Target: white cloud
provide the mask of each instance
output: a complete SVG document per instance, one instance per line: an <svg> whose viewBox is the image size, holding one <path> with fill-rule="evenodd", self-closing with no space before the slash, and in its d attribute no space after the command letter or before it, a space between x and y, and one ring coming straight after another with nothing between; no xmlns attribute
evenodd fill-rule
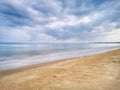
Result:
<svg viewBox="0 0 120 90"><path fill-rule="evenodd" d="M6 26L2 26L6 28L5 29L0 31L0 40L4 39L5 40L13 40L20 41L25 40L23 41L49 42L66 42L68 43L73 42L100 41L120 41L119 35L120 30L116 30L116 26L120 24L114 21L112 21L112 17L113 17L118 14L116 14L118 8L120 3L107 3L97 6L95 6L90 2L91 0L84 2L84 0L80 2L73 0L67 1L63 2L59 0L32 0L19 0L21 1L15 0L4 0L6 1L1 0L0 3L2 2L6 2L12 6L13 5L17 12L10 12L12 17L15 17L15 21L11 21L11 17L9 20L9 15L5 13L1 12L0 11L0 15L4 15L0 19L3 24L0 25L6 25ZM18 19L18 20L22 20L18 22L18 23L22 23L24 25L19 25L16 23L17 21L17 16L19 16L19 11L21 16L22 10L28 13L24 14L29 17L26 18L30 20L26 21L22 21L24 20ZM50 30L54 32L53 36L46 33L46 32ZM4 7L0 10L4 11ZM8 25L13 25L12 29L11 26L7 26ZM63 37L68 34L68 37ZM14 27L13 23L17 25ZM64 40L60 38L60 37L64 38ZM113 7L110 6L113 4ZM54 35L54 34L58 34L59 35ZM24 22L28 22L24 24ZM108 4L108 6L105 5ZM15 14L18 13L18 15ZM5 24L4 23L6 20Z"/></svg>
<svg viewBox="0 0 120 90"><path fill-rule="evenodd" d="M101 41L110 42L119 42L120 40L120 29L115 29L112 31L104 34L104 35L98 38L101 40ZM100 39L100 38L101 38L102 39Z"/></svg>
<svg viewBox="0 0 120 90"><path fill-rule="evenodd" d="M57 20L57 19L52 22L51 22L47 25L46 26L46 27L54 29L62 29L64 27L75 26L83 24L86 24L90 22L91 21L90 17L86 16L85 16L81 18L71 15L67 15L67 13L64 17L64 18L61 19L63 20Z"/></svg>
<svg viewBox="0 0 120 90"><path fill-rule="evenodd" d="M0 36L2 39L3 40L0 39L2 41L14 41L18 42L25 41L29 41L30 40L30 36L26 30L12 30L8 29L10 30L1 30L0 32Z"/></svg>
<svg viewBox="0 0 120 90"><path fill-rule="evenodd" d="M120 40L120 29L119 28L117 29L115 28L118 23L114 23L116 22L112 23L105 23L102 25L95 27L93 31L92 31L94 37L95 34L95 37L91 38L95 41L98 42L119 42Z"/></svg>
<svg viewBox="0 0 120 90"><path fill-rule="evenodd" d="M48 35L44 33L39 33L38 36L37 40L38 39L39 39L38 42L39 40L42 41L40 40L47 42L51 42L56 41L56 38L52 36Z"/></svg>
<svg viewBox="0 0 120 90"><path fill-rule="evenodd" d="M65 39L67 40L58 41L61 43L80 43L84 41L77 38L71 38L69 39Z"/></svg>

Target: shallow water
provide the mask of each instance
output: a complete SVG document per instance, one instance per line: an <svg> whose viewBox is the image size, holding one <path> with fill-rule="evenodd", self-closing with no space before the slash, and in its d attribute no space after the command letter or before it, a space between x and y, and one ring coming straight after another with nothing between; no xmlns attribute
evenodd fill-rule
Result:
<svg viewBox="0 0 120 90"><path fill-rule="evenodd" d="M120 48L120 44L118 43L113 43L105 44L107 43L97 44L89 43L65 44L50 44L46 43L36 44L8 44L10 43L6 44L2 43L1 45L0 43L0 71L12 69L21 67L25 66L39 63L52 61L65 59L67 58L71 58L83 56L93 54L98 53L115 49Z"/></svg>

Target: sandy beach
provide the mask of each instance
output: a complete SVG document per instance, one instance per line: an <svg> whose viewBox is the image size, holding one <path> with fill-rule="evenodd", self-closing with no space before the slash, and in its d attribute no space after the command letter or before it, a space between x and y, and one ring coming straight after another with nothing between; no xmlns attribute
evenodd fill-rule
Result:
<svg viewBox="0 0 120 90"><path fill-rule="evenodd" d="M0 72L0 90L120 90L120 49L116 50L115 50L99 54L98 54L87 56L76 58L68 59L60 61L57 61L40 64L29 66L17 69L5 71Z"/></svg>

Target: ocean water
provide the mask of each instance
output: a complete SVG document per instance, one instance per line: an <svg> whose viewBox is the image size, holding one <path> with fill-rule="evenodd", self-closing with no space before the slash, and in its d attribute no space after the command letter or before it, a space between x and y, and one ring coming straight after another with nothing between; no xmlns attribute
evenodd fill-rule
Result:
<svg viewBox="0 0 120 90"><path fill-rule="evenodd" d="M54 61L56 60L60 60L64 59L77 57L89 55L97 53L99 53L103 52L120 48L120 43L86 43L68 44L47 44L49 43L29 44L24 43L20 44L2 43L0 45L0 71L6 70L13 69L21 67L30 65L35 64L46 62Z"/></svg>

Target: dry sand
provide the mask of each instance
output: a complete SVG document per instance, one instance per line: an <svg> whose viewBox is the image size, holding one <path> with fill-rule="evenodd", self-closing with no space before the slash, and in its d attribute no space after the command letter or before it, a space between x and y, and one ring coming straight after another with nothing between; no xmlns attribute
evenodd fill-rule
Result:
<svg viewBox="0 0 120 90"><path fill-rule="evenodd" d="M35 65L30 66L8 71L0 72L0 90L120 90L120 49L116 50L115 50L99 54L88 56L77 58L70 59L66 60L58 61L47 63Z"/></svg>

